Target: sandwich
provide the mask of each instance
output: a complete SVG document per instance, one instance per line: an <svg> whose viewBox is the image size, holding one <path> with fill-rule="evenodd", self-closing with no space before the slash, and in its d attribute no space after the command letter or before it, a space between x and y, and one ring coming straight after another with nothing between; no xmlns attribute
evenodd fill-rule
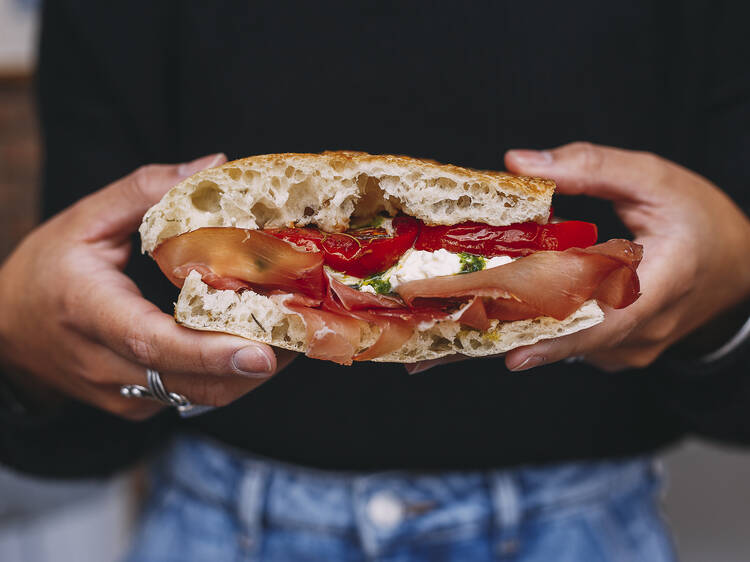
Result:
<svg viewBox="0 0 750 562"><path fill-rule="evenodd" d="M579 221L559 221L551 217L551 201L555 186L552 180L458 167L411 157L340 151L317 154L278 154L249 157L204 170L179 183L145 214L140 230L143 251L153 256L162 272L181 290L175 306L175 321L189 328L232 334L345 365L364 360L407 363L456 354L476 357L499 354L519 346L584 330L604 321L603 307L624 308L639 298L638 266L643 253L640 245L619 238L598 244L596 225Z"/></svg>

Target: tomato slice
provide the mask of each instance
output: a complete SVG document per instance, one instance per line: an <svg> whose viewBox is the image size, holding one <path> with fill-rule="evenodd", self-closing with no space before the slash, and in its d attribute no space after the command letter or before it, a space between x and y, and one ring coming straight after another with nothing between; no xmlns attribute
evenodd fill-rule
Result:
<svg viewBox="0 0 750 562"><path fill-rule="evenodd" d="M474 222L470 222L449 226L423 226L415 245L416 250L435 251L442 248L455 253L464 252L489 257L505 255L515 257L528 255L537 251L550 250L561 251L573 247L585 248L595 244L597 239L597 228L595 224L579 221L567 221L559 223L541 225L534 223L522 223L499 227Z"/></svg>
<svg viewBox="0 0 750 562"><path fill-rule="evenodd" d="M413 246L420 229L420 222L412 217L398 216L392 220L393 235L389 235L385 228L372 227L350 230L344 233L324 233L315 228L302 228L268 229L263 232L284 240L308 251L321 251L324 255L324 263L335 270L357 277L366 277L383 271L394 265L405 252Z"/></svg>

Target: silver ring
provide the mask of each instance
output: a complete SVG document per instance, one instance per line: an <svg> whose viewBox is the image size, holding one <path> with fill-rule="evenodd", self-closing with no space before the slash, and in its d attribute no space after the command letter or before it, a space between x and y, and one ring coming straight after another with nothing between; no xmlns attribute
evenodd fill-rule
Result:
<svg viewBox="0 0 750 562"><path fill-rule="evenodd" d="M157 371L150 368L146 370L147 378L147 387L140 385L125 385L121 386L120 391L121 395L128 398L144 398L151 399L175 408L182 414L191 411L195 406L185 396L174 392L167 391L159 374Z"/></svg>

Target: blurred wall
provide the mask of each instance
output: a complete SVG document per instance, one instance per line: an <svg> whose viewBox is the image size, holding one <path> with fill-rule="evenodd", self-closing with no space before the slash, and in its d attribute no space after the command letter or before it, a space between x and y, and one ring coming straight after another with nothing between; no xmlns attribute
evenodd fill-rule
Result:
<svg viewBox="0 0 750 562"><path fill-rule="evenodd" d="M40 159L39 141L30 90L31 86L30 78L19 75L15 77L0 78L0 259L5 257L25 233L31 230L37 219L38 189L38 174Z"/></svg>

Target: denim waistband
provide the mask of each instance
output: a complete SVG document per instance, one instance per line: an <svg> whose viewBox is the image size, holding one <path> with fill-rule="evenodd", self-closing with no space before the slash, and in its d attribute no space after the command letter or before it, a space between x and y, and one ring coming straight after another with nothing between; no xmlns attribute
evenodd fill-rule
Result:
<svg viewBox="0 0 750 562"><path fill-rule="evenodd" d="M158 464L155 475L158 485L176 485L203 501L220 504L235 513L247 529L259 528L266 521L279 525L320 530L330 533L357 533L365 547L374 553L383 542L398 540L399 533L439 535L443 532L471 534L479 527L495 526L506 544L512 547L516 531L522 520L565 516L588 505L625 495L644 486L655 487L657 483L653 462L648 458L570 463L553 466L486 471L419 472L397 471L370 473L335 472L304 468L251 456L203 438L181 437L176 439Z"/></svg>

